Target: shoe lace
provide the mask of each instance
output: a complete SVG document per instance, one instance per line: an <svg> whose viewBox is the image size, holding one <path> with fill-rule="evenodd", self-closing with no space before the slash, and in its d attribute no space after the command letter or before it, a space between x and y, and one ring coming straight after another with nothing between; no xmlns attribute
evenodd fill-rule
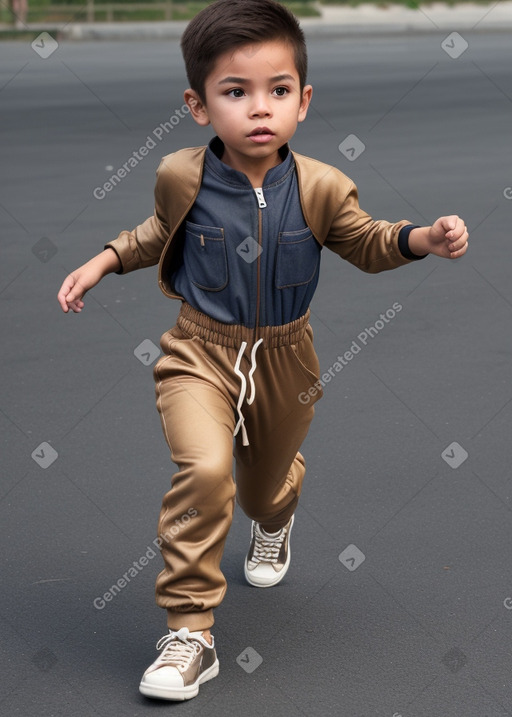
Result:
<svg viewBox="0 0 512 717"><path fill-rule="evenodd" d="M200 644L194 640L188 640L189 632L188 628L184 627L177 631L170 632L169 634L165 635L157 642L156 649L162 650L162 654L158 657L159 666L173 666L185 671L194 658L201 650Z"/></svg>
<svg viewBox="0 0 512 717"><path fill-rule="evenodd" d="M264 562L275 564L277 562L282 545L286 536L286 528L282 528L278 534L273 537L263 533L260 527L256 525L255 536L255 541L253 554L250 560L255 563Z"/></svg>

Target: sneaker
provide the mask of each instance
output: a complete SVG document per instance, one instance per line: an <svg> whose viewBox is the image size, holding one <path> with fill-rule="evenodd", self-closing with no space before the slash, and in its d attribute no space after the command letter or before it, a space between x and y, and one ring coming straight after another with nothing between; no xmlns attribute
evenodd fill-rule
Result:
<svg viewBox="0 0 512 717"><path fill-rule="evenodd" d="M143 674L139 689L142 694L148 697L170 700L186 700L195 697L199 691L199 685L217 676L219 671L219 663L216 656L213 638L211 646L203 636L201 632L189 632L188 628L184 627L177 631L169 630L169 634L164 635L157 643L157 650L162 650L161 654Z"/></svg>
<svg viewBox="0 0 512 717"><path fill-rule="evenodd" d="M293 515L288 524L275 534L269 534L264 531L259 524L253 521L252 526L251 544L245 562L245 576L250 585L260 587L271 587L280 582L287 572L290 562L291 554L289 542L290 534L294 519Z"/></svg>

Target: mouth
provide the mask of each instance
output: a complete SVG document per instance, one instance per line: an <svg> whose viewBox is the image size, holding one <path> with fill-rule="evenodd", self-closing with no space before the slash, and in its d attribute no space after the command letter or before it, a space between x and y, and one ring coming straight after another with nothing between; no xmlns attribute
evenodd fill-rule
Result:
<svg viewBox="0 0 512 717"><path fill-rule="evenodd" d="M268 142L274 137L274 133L270 129L266 127L257 127L247 136L253 141L259 143L263 143Z"/></svg>

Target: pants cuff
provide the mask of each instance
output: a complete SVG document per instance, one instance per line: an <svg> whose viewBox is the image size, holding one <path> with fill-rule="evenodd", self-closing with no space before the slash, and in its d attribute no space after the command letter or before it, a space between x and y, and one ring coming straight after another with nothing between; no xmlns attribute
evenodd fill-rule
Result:
<svg viewBox="0 0 512 717"><path fill-rule="evenodd" d="M198 612L177 612L167 609L167 624L170 629L176 631L183 627L187 627L192 632L205 630L211 627L214 623L213 610L210 610Z"/></svg>

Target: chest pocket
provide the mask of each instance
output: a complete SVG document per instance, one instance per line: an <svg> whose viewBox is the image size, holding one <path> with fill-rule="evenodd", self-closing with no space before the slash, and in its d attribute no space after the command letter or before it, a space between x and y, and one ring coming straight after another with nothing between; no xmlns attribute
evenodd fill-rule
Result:
<svg viewBox="0 0 512 717"><path fill-rule="evenodd" d="M290 232L280 232L278 240L275 281L277 289L282 289L305 285L311 282L318 269L321 248L308 226L301 230Z"/></svg>
<svg viewBox="0 0 512 717"><path fill-rule="evenodd" d="M225 288L228 282L228 269L226 248L223 228L204 226L186 220L185 227L185 239L183 251L183 259L189 278L195 286L201 289L211 291L219 291Z"/></svg>

